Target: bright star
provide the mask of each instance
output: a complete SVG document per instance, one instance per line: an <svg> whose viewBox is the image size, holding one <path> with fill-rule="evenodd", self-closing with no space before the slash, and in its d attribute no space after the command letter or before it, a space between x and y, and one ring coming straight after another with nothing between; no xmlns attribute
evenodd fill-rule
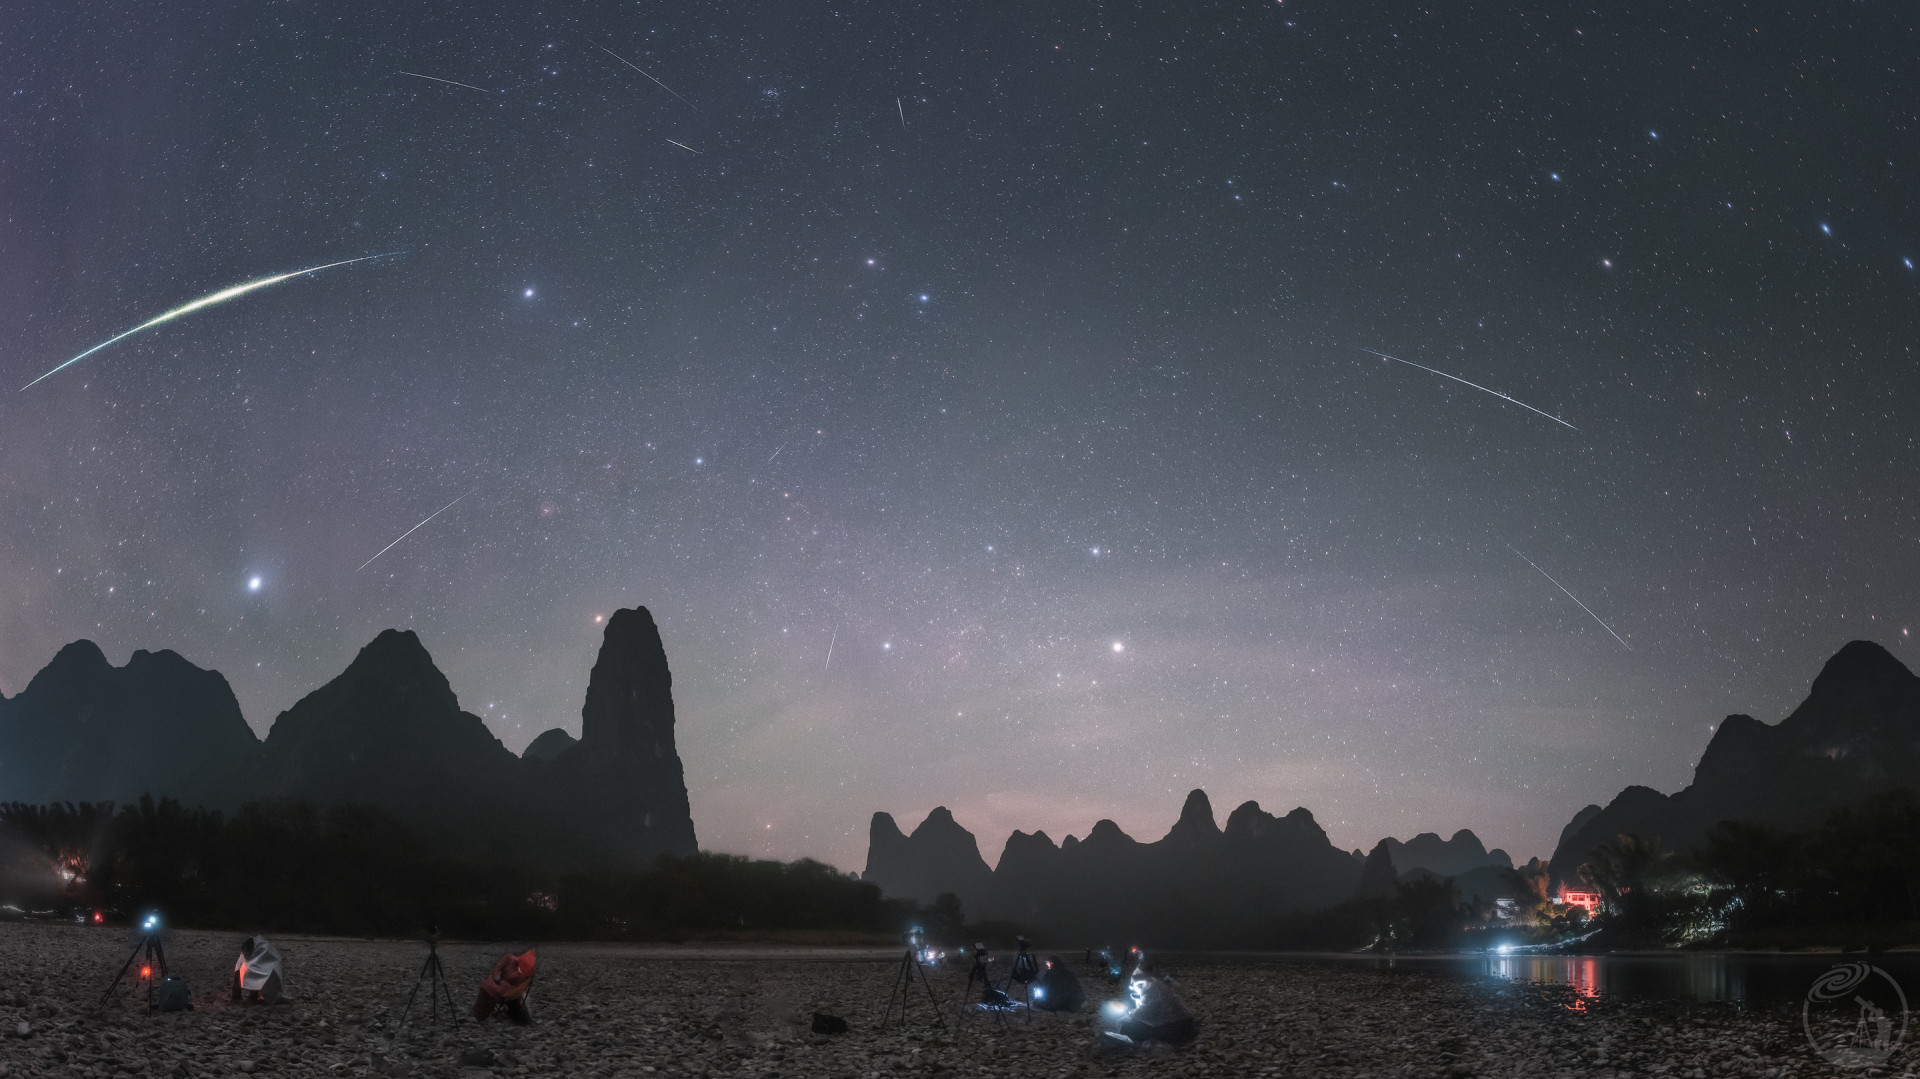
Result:
<svg viewBox="0 0 1920 1079"><path fill-rule="evenodd" d="M928 294L921 294L919 297L920 302L924 303L929 301L930 297Z"/></svg>
<svg viewBox="0 0 1920 1079"><path fill-rule="evenodd" d="M1550 179L1556 181L1560 181L1560 176L1557 172L1555 173L1550 173Z"/></svg>
<svg viewBox="0 0 1920 1079"><path fill-rule="evenodd" d="M1112 651L1115 653L1120 653L1124 652L1124 643L1120 641L1114 641L1111 646Z"/></svg>
<svg viewBox="0 0 1920 1079"><path fill-rule="evenodd" d="M884 650L890 651L891 647L890 642L883 642L882 646Z"/></svg>
<svg viewBox="0 0 1920 1079"><path fill-rule="evenodd" d="M263 582L262 577L256 575L250 578L248 582L248 589L253 592L257 592L261 589Z"/></svg>
<svg viewBox="0 0 1920 1079"><path fill-rule="evenodd" d="M1659 137L1657 131L1650 130L1648 133L1651 138L1657 140Z"/></svg>
<svg viewBox="0 0 1920 1079"><path fill-rule="evenodd" d="M1914 269L1914 263L1912 257L1905 257L1903 260L1904 266L1910 270Z"/></svg>
<svg viewBox="0 0 1920 1079"><path fill-rule="evenodd" d="M536 291L532 288L528 288L524 290L523 296L526 298L532 298Z"/></svg>
<svg viewBox="0 0 1920 1079"><path fill-rule="evenodd" d="M1823 222L1820 226L1822 232L1827 235L1831 235L1831 226Z"/></svg>

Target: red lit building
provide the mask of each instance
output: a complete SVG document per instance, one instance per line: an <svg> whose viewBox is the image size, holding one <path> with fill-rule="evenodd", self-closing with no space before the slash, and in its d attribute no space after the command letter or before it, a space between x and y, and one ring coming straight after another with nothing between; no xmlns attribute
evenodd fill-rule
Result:
<svg viewBox="0 0 1920 1079"><path fill-rule="evenodd" d="M1585 891L1562 888L1557 899L1560 904L1568 906L1578 906L1585 910L1589 918L1598 914L1602 899L1601 892Z"/></svg>

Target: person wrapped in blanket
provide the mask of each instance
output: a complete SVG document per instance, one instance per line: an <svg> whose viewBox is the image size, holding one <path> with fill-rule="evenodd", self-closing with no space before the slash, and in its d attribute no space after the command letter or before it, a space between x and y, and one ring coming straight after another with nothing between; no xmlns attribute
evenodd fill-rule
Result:
<svg viewBox="0 0 1920 1079"><path fill-rule="evenodd" d="M239 956L236 960L231 988L233 1000L273 1004L287 996L281 958L276 948L265 937L256 935L241 942Z"/></svg>
<svg viewBox="0 0 1920 1079"><path fill-rule="evenodd" d="M514 1023L525 1024L532 1020L527 1004L527 994L533 981L537 965L537 950L531 948L522 953L502 955L481 983L473 1014L482 1023L498 1011L503 1011Z"/></svg>
<svg viewBox="0 0 1920 1079"><path fill-rule="evenodd" d="M1169 981L1156 973L1142 953L1138 953L1137 964L1127 983L1127 995L1124 999L1111 1001L1106 1005L1105 1016L1116 1028L1103 1033L1103 1039L1112 1044L1134 1046L1150 1043L1182 1045L1193 1041L1198 1034L1198 1024L1190 1009Z"/></svg>

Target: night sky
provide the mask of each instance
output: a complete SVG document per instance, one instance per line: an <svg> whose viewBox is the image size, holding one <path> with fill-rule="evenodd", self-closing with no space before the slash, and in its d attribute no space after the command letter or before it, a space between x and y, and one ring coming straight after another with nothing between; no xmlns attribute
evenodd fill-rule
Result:
<svg viewBox="0 0 1920 1079"><path fill-rule="evenodd" d="M1635 782L1676 789L1726 712L1780 719L1842 643L1868 636L1913 665L1920 593L1919 112L1914 14L1895 2L1783 5L1286 3L561 5L259 3L17 3L0 15L0 533L0 692L15 694L64 642L91 637L119 664L136 648L171 648L226 675L257 732L388 626L416 629L467 707L515 751L555 724L575 732L603 616L642 603L659 619L676 679L680 748L703 847L861 866L872 810L913 823L946 803L994 861L1010 828L1081 834L1100 816L1157 839L1195 785L1230 806L1309 807L1343 847L1463 826L1520 857L1547 853L1570 814ZM392 251L199 308L22 386L91 346L202 296L269 276ZM1530 408L1362 348L1474 382Z"/></svg>

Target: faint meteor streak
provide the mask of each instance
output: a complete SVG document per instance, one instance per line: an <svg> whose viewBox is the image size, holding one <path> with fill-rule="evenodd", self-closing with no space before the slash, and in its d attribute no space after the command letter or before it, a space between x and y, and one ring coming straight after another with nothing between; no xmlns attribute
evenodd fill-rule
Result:
<svg viewBox="0 0 1920 1079"><path fill-rule="evenodd" d="M837 640L837 624L833 629L825 664L823 667L823 676L830 668L831 658L834 645Z"/></svg>
<svg viewBox="0 0 1920 1079"><path fill-rule="evenodd" d="M1529 565L1544 576L1578 605L1629 651L1633 651L1630 645L1614 631L1580 600L1543 569L1522 553L1508 544L1508 549L1524 560Z"/></svg>
<svg viewBox="0 0 1920 1079"><path fill-rule="evenodd" d="M310 268L260 279L225 289L198 299L153 318L94 346L59 365L23 386L21 392L98 351L137 333L200 309L227 301L253 291L291 278L361 261L388 257L401 253L396 251L330 263Z"/></svg>
<svg viewBox="0 0 1920 1079"><path fill-rule="evenodd" d="M1460 383L1503 399L1576 431L1579 429L1558 417L1526 404L1498 391L1477 384L1448 373L1367 348L1354 346L1357 350L1423 370Z"/></svg>
<svg viewBox="0 0 1920 1079"><path fill-rule="evenodd" d="M896 105L899 112L901 124L904 132L906 129L906 122L904 118L904 110L900 99L897 95L896 100Z"/></svg>
<svg viewBox="0 0 1920 1079"><path fill-rule="evenodd" d="M358 572L419 529L463 499L479 489L476 488L462 495L427 517L382 549L355 570Z"/></svg>
<svg viewBox="0 0 1920 1079"><path fill-rule="evenodd" d="M695 150L689 146L669 138L666 141L681 148L698 155L703 152Z"/></svg>
<svg viewBox="0 0 1920 1079"><path fill-rule="evenodd" d="M492 91L468 84L427 75L396 69L398 73L415 77L443 83L490 94Z"/></svg>
<svg viewBox="0 0 1920 1079"><path fill-rule="evenodd" d="M696 111L699 111L697 105L653 76L605 46L597 46L623 64L641 74Z"/></svg>
<svg viewBox="0 0 1920 1079"><path fill-rule="evenodd" d="M777 457L792 440L790 439L780 445L769 458L767 463L771 464L773 460Z"/></svg>

